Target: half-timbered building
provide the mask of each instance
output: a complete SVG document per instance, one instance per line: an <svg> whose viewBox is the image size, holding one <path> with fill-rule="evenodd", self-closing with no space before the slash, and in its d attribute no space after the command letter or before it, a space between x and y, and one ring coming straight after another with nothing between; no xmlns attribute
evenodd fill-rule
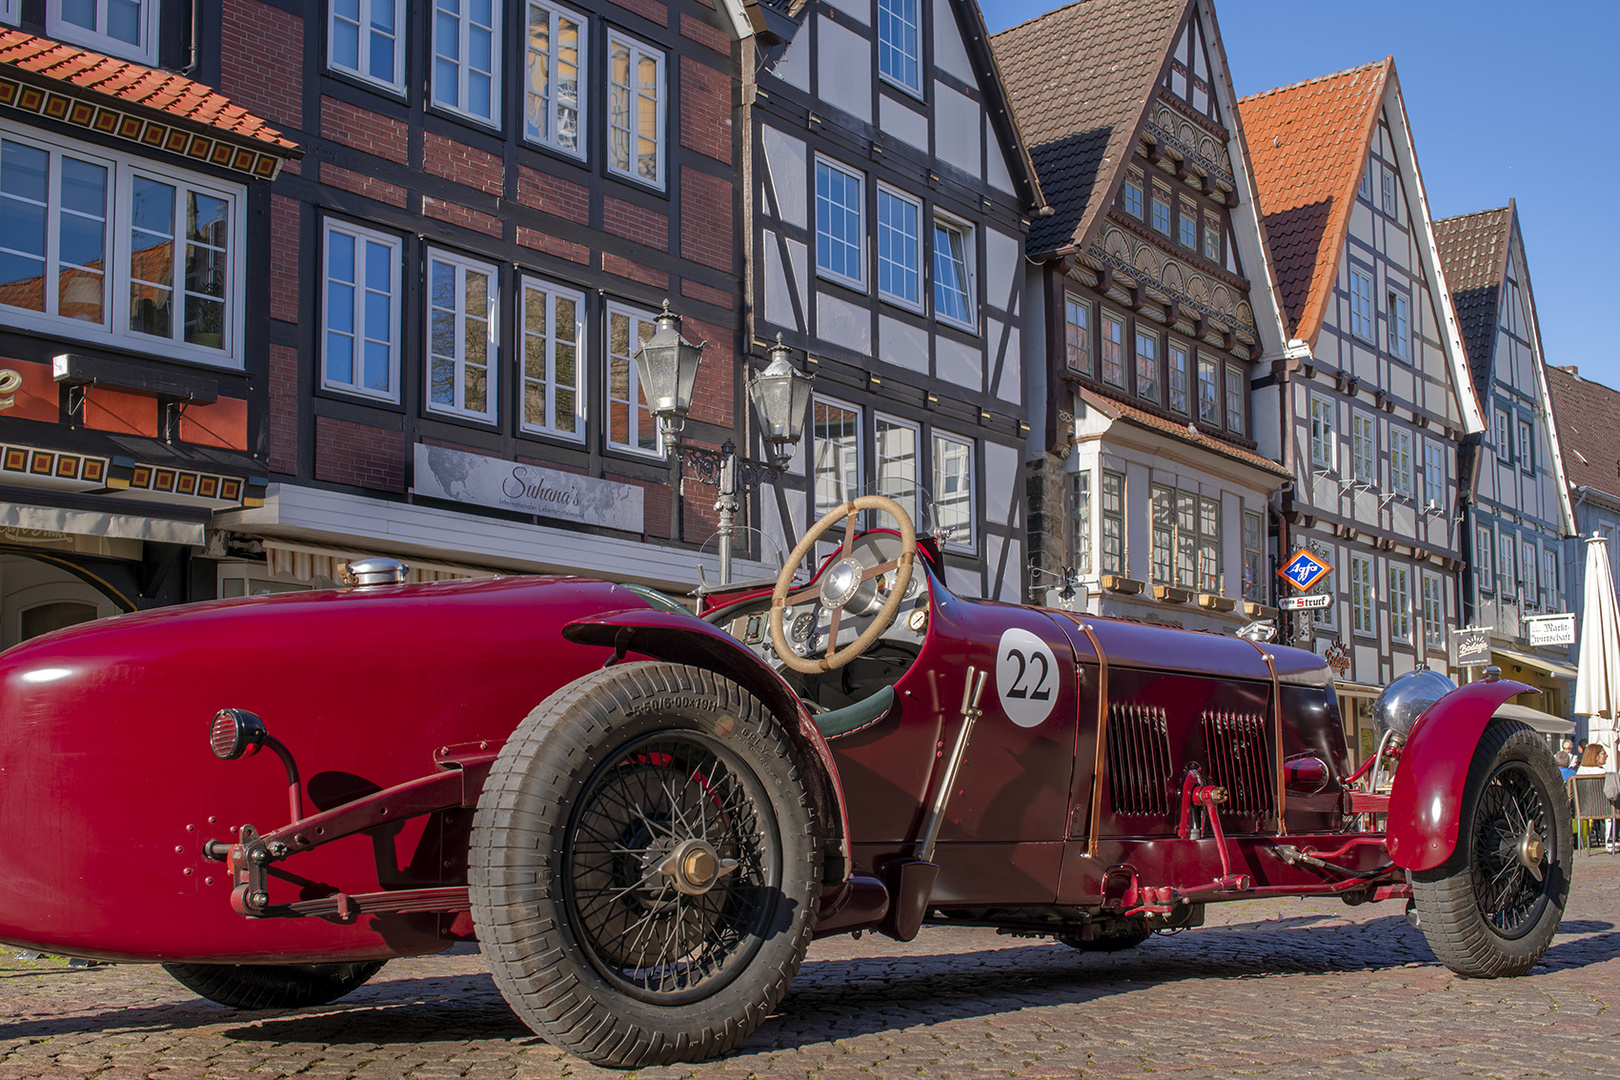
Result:
<svg viewBox="0 0 1620 1080"><path fill-rule="evenodd" d="M1390 678L1419 666L1447 670L1447 630L1459 617L1458 581L1466 552L1456 451L1463 437L1484 430L1455 314L1446 287L1393 59L1248 97L1240 103L1288 327L1287 351L1255 385L1254 410L1261 452L1286 467L1293 483L1283 496L1278 553L1284 561L1303 548L1333 568L1311 591L1331 598L1327 605L1292 618L1291 642L1329 655L1363 741L1370 737L1370 696Z"/></svg>
<svg viewBox="0 0 1620 1080"><path fill-rule="evenodd" d="M296 165L297 148L262 118L218 91L218 81L195 63L195 45L218 28L209 10L194 21L183 6L133 0L119 4L0 4L0 647L90 618L215 596L218 547L209 536L214 513L258 505L265 495L267 275L269 180Z"/></svg>
<svg viewBox="0 0 1620 1080"><path fill-rule="evenodd" d="M750 332L756 349L776 337L805 352L816 380L807 443L765 513L765 531L788 538L847 498L869 491L889 494L941 535L951 587L964 594L1020 599L1025 574L1022 451L1028 413L1021 336L1026 316L1022 259L1024 229L1043 199L1011 116L979 9L971 0L815 0L769 9L780 43L761 50L757 80L743 91L751 182L745 210Z"/></svg>
<svg viewBox="0 0 1620 1080"><path fill-rule="evenodd" d="M1564 558L1565 541L1575 530L1559 435L1550 400L1534 298L1516 205L1504 207L1436 221L1433 228L1460 325L1486 430L1463 440L1458 463L1462 486L1465 563L1461 580L1462 618L1470 626L1488 629L1493 647L1491 661L1509 675L1542 688L1538 709L1567 717L1574 669L1567 663L1569 644L1541 646L1532 642L1555 627L1547 617L1569 613ZM1556 629L1568 629L1573 638L1573 627L1566 618Z"/></svg>
<svg viewBox="0 0 1620 1080"><path fill-rule="evenodd" d="M1029 314L1024 348L1036 407L1028 450L1031 560L1042 572L1035 595L1042 598L1066 570L1086 588L1088 610L1231 631L1249 620L1269 617L1268 503L1288 473L1258 450L1250 401L1251 370L1282 355L1284 336L1231 80L1209 0L1083 0L1001 33L993 40L1053 214L1035 222L1027 243Z"/></svg>

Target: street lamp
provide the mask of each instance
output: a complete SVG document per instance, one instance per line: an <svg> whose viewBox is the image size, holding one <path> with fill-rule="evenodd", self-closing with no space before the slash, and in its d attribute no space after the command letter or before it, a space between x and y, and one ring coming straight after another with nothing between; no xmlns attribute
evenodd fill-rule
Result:
<svg viewBox="0 0 1620 1080"><path fill-rule="evenodd" d="M791 352L778 335L767 368L749 381L748 394L772 455L769 464L738 457L733 441L727 437L719 452L682 445L681 434L690 406L703 347L687 341L680 333L680 317L671 312L667 299L657 317L655 334L635 352L638 382L651 413L658 419L663 448L691 466L701 481L717 485L720 587L731 582L731 553L735 516L740 508L739 489L751 491L786 468L802 436L812 380L791 363Z"/></svg>

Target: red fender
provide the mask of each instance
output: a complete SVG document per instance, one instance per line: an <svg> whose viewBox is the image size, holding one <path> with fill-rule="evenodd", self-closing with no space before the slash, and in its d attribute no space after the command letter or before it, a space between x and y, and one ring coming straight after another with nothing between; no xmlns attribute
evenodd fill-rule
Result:
<svg viewBox="0 0 1620 1080"><path fill-rule="evenodd" d="M1449 859L1456 845L1463 792L1475 748L1498 707L1518 694L1535 691L1535 687L1509 680L1474 682L1451 692L1429 707L1414 725L1407 740L1392 784L1387 829L1387 847L1394 864L1408 870L1429 870Z"/></svg>

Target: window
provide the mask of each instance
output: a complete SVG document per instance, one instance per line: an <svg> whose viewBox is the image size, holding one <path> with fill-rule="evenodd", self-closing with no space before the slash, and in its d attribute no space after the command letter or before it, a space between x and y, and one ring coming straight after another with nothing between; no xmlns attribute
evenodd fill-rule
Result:
<svg viewBox="0 0 1620 1080"><path fill-rule="evenodd" d="M1504 531L1498 535L1498 549L1497 572L1498 591L1503 600L1511 598L1514 594L1515 578L1515 566L1514 539L1508 532Z"/></svg>
<svg viewBox="0 0 1620 1080"><path fill-rule="evenodd" d="M149 65L158 63L158 26L159 0L50 0L46 6L48 35L59 40L103 51L115 56Z"/></svg>
<svg viewBox="0 0 1620 1080"><path fill-rule="evenodd" d="M22 0L0 0L0 23L11 25L17 25L20 20L20 9Z"/></svg>
<svg viewBox="0 0 1620 1080"><path fill-rule="evenodd" d="M1263 515L1258 512L1244 510L1243 515L1243 582L1242 595L1245 600L1263 604L1267 598L1267 581L1265 573L1264 545L1266 537Z"/></svg>
<svg viewBox="0 0 1620 1080"><path fill-rule="evenodd" d="M1103 573L1123 574L1125 570L1125 546L1124 513L1124 474L1104 470L1101 474L1101 569Z"/></svg>
<svg viewBox="0 0 1620 1080"><path fill-rule="evenodd" d="M332 0L329 6L328 44L329 48L328 63L330 67L396 92L404 92L404 0Z"/></svg>
<svg viewBox="0 0 1620 1080"><path fill-rule="evenodd" d="M1518 424L1520 467L1527 472L1534 472L1535 466L1534 441L1534 429L1532 424L1529 420L1519 419Z"/></svg>
<svg viewBox="0 0 1620 1080"><path fill-rule="evenodd" d="M492 126L500 126L499 74L500 52L499 42L501 5L492 0L434 0L432 98L434 104Z"/></svg>
<svg viewBox="0 0 1620 1080"><path fill-rule="evenodd" d="M1375 482L1377 478L1375 448L1375 420L1369 415L1356 411L1352 415L1352 474L1354 481Z"/></svg>
<svg viewBox="0 0 1620 1080"><path fill-rule="evenodd" d="M1561 606L1558 585L1558 558L1556 549L1548 548L1542 552L1542 573L1540 582L1542 599L1541 605L1544 611L1555 611Z"/></svg>
<svg viewBox="0 0 1620 1080"><path fill-rule="evenodd" d="M1184 415L1188 413L1188 369L1189 350L1187 346L1172 339L1168 345L1167 373L1168 403L1171 409Z"/></svg>
<svg viewBox="0 0 1620 1080"><path fill-rule="evenodd" d="M1070 564L1078 574L1089 575L1092 569L1092 507L1091 472L1086 469L1073 474L1072 524L1073 546L1070 556Z"/></svg>
<svg viewBox="0 0 1620 1080"><path fill-rule="evenodd" d="M1374 590L1372 582L1372 559L1358 555L1352 555L1350 563L1350 600L1353 631L1360 634L1376 635L1376 626L1374 620Z"/></svg>
<svg viewBox="0 0 1620 1080"><path fill-rule="evenodd" d="M878 0L878 34L879 72L883 78L915 94L921 94L920 74L919 17L917 0Z"/></svg>
<svg viewBox="0 0 1620 1080"><path fill-rule="evenodd" d="M813 434L815 481L815 512L818 517L856 496L859 490L861 471L860 442L860 412L858 408L826 399L815 398L813 408Z"/></svg>
<svg viewBox="0 0 1620 1080"><path fill-rule="evenodd" d="M917 310L921 309L921 238L920 226L922 207L919 201L880 184L877 193L878 288L881 297Z"/></svg>
<svg viewBox="0 0 1620 1080"><path fill-rule="evenodd" d="M1405 294L1390 290L1388 294L1389 314L1388 330L1389 336L1389 352L1400 359L1409 359L1411 354L1410 335L1409 302Z"/></svg>
<svg viewBox="0 0 1620 1080"><path fill-rule="evenodd" d="M1374 316L1372 296L1372 280L1370 276L1353 268L1350 272L1350 328L1353 335L1369 343L1373 342L1374 328Z"/></svg>
<svg viewBox="0 0 1620 1080"><path fill-rule="evenodd" d="M1221 591L1219 501L1166 485L1154 484L1152 488L1152 574L1155 583L1212 593Z"/></svg>
<svg viewBox="0 0 1620 1080"><path fill-rule="evenodd" d="M1494 427L1497 458L1504 463L1511 463L1513 454L1513 448L1510 436L1510 419L1506 410L1498 408L1494 412Z"/></svg>
<svg viewBox="0 0 1620 1080"><path fill-rule="evenodd" d="M1390 616L1390 633L1392 641L1406 643L1411 642L1411 615L1410 570L1407 566L1391 564L1388 569L1388 577Z"/></svg>
<svg viewBox="0 0 1620 1080"><path fill-rule="evenodd" d="M818 160L816 165L817 267L820 273L858 288L865 289L864 215L863 179L861 175L824 160Z"/></svg>
<svg viewBox="0 0 1620 1080"><path fill-rule="evenodd" d="M1392 215L1396 214L1395 177L1392 171L1385 169L1381 171L1381 177L1382 207L1385 212Z"/></svg>
<svg viewBox="0 0 1620 1080"><path fill-rule="evenodd" d="M585 129L585 106L580 90L586 79L587 19L564 8L531 0L527 7L526 80L524 91L524 135L528 140L583 159L587 152L580 133Z"/></svg>
<svg viewBox="0 0 1620 1080"><path fill-rule="evenodd" d="M351 224L327 221L324 242L324 288L322 356L323 387L396 402L399 398L399 299L401 295L401 239Z"/></svg>
<svg viewBox="0 0 1620 1080"><path fill-rule="evenodd" d="M1198 206L1193 201L1183 197L1180 202L1180 213L1178 221L1179 231L1179 242L1184 247L1196 251L1198 244L1199 212Z"/></svg>
<svg viewBox="0 0 1620 1080"><path fill-rule="evenodd" d="M641 181L661 189L665 186L664 163L665 119L665 58L664 53L610 29L608 37L608 168L610 172Z"/></svg>
<svg viewBox="0 0 1620 1080"><path fill-rule="evenodd" d="M1102 351L1102 377L1104 382L1119 387L1124 388L1125 371L1123 360L1123 345L1125 330L1125 323L1116 317L1105 312L1103 316Z"/></svg>
<svg viewBox="0 0 1620 1080"><path fill-rule="evenodd" d="M1334 405L1331 400L1312 394L1310 398L1311 426L1311 460L1313 464L1332 469L1336 467L1336 445L1334 433Z"/></svg>
<svg viewBox="0 0 1620 1080"><path fill-rule="evenodd" d="M1198 524L1198 573L1197 586L1200 591L1215 594L1223 592L1220 565L1221 561L1220 542L1220 508L1217 500L1210 498L1200 498Z"/></svg>
<svg viewBox="0 0 1620 1080"><path fill-rule="evenodd" d="M1443 510L1448 509L1449 505L1446 494L1446 478L1447 472L1443 445L1426 439L1424 445L1424 477L1425 485L1424 496L1425 504Z"/></svg>
<svg viewBox="0 0 1620 1080"><path fill-rule="evenodd" d="M647 405L639 383L634 357L642 344L656 332L655 317L653 313L610 302L607 306L608 338L607 352L609 429L607 439L609 448L643 455L661 457L664 453L656 421Z"/></svg>
<svg viewBox="0 0 1620 1080"><path fill-rule="evenodd" d="M1226 425L1228 429L1240 434L1245 432L1244 393L1244 375L1238 367L1227 366L1225 370L1226 394Z"/></svg>
<svg viewBox="0 0 1620 1080"><path fill-rule="evenodd" d="M1171 194L1168 187L1155 181L1152 190L1151 223L1155 230L1167 236L1171 233Z"/></svg>
<svg viewBox="0 0 1620 1080"><path fill-rule="evenodd" d="M1389 435L1390 457L1390 482L1392 490L1401 497L1408 498L1412 497L1413 479L1412 432L1390 426Z"/></svg>
<svg viewBox="0 0 1620 1080"><path fill-rule="evenodd" d="M1541 594L1537 580L1537 549L1533 541L1521 541L1519 589L1523 605L1532 608Z"/></svg>
<svg viewBox="0 0 1620 1080"><path fill-rule="evenodd" d="M967 226L944 220L935 220L933 233L935 282L934 299L936 317L970 329L974 328L976 315L972 277L972 232Z"/></svg>
<svg viewBox="0 0 1620 1080"><path fill-rule="evenodd" d="M1206 210L1204 216L1203 253L1208 260L1219 263L1221 256L1221 228L1219 215L1212 211Z"/></svg>
<svg viewBox="0 0 1620 1080"><path fill-rule="evenodd" d="M1070 371L1088 376L1092 374L1091 349L1091 339L1089 325L1090 302L1079 299L1071 294L1065 294L1065 339L1067 364Z"/></svg>
<svg viewBox="0 0 1620 1080"><path fill-rule="evenodd" d="M1144 215L1144 179L1142 171L1134 167L1128 170L1123 192L1123 205L1126 213L1140 220Z"/></svg>
<svg viewBox="0 0 1620 1080"><path fill-rule="evenodd" d="M585 300L580 292L534 278L526 278L523 283L523 315L521 349L521 426L524 431L559 436L582 443L585 433L585 392L582 361Z"/></svg>
<svg viewBox="0 0 1620 1080"><path fill-rule="evenodd" d="M494 266L444 252L430 251L428 271L428 411L488 421L496 418L496 344L498 272Z"/></svg>
<svg viewBox="0 0 1620 1080"><path fill-rule="evenodd" d="M900 503L912 517L913 522L918 522L917 488L920 474L920 431L917 426L892 418L880 415L875 418L876 492Z"/></svg>
<svg viewBox="0 0 1620 1080"><path fill-rule="evenodd" d="M1359 188L1359 193L1360 197L1371 200L1372 194L1372 171L1374 167L1370 159L1362 175Z"/></svg>
<svg viewBox="0 0 1620 1080"><path fill-rule="evenodd" d="M217 365L241 366L242 224L238 211L242 188L214 184L153 165L101 155L66 139L53 137L49 145L11 137L11 129L0 126L0 304L5 323Z"/></svg>
<svg viewBox="0 0 1620 1080"><path fill-rule="evenodd" d="M1442 590L1442 580L1438 575L1422 572L1420 576L1422 591L1424 641L1430 647L1443 645L1444 631L1445 608Z"/></svg>
<svg viewBox="0 0 1620 1080"><path fill-rule="evenodd" d="M1151 563L1152 580L1157 584L1174 584L1172 569L1174 559L1176 524L1175 488L1154 484L1151 489L1152 507L1152 540Z"/></svg>
<svg viewBox="0 0 1620 1080"><path fill-rule="evenodd" d="M1493 553L1492 532L1489 526L1480 525L1477 530L1474 555L1476 576L1481 592L1492 591L1493 581L1492 565Z"/></svg>
<svg viewBox="0 0 1620 1080"><path fill-rule="evenodd" d="M946 531L947 542L954 545L970 545L974 542L973 527L973 446L971 442L935 432L933 439L933 492L935 501L936 525Z"/></svg>
<svg viewBox="0 0 1620 1080"><path fill-rule="evenodd" d="M1219 426L1220 421L1217 379L1217 365L1214 360L1200 356L1198 362L1198 396L1199 420L1212 426Z"/></svg>
<svg viewBox="0 0 1620 1080"><path fill-rule="evenodd" d="M1159 381L1157 351L1158 338L1156 334L1138 330L1135 336L1136 390L1138 396L1156 403L1159 401Z"/></svg>

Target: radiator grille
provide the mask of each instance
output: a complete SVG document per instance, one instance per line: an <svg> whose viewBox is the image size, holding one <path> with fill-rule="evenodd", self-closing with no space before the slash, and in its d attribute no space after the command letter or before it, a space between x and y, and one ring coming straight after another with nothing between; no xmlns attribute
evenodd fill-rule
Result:
<svg viewBox="0 0 1620 1080"><path fill-rule="evenodd" d="M1226 789L1229 798L1222 812L1229 815L1267 817L1275 813L1274 778L1269 758L1265 720L1261 715L1229 712L1206 712L1201 720L1207 750L1210 781Z"/></svg>
<svg viewBox="0 0 1620 1080"><path fill-rule="evenodd" d="M1115 702L1111 709L1108 728L1107 769L1112 810L1117 814L1167 816L1169 812L1168 783L1172 772L1166 714L1163 709Z"/></svg>

